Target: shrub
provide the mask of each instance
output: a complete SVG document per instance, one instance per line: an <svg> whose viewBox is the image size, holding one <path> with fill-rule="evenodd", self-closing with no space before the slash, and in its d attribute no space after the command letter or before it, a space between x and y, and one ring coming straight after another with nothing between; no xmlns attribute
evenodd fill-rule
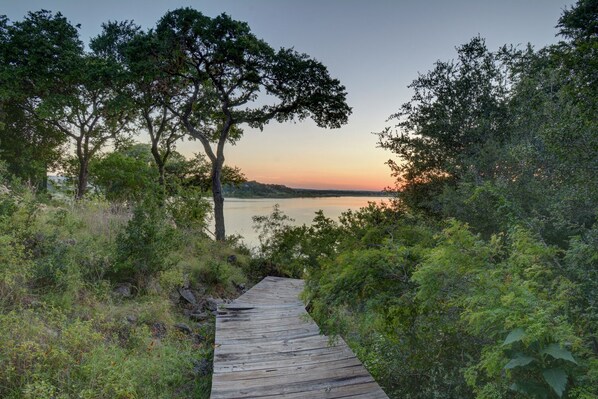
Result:
<svg viewBox="0 0 598 399"><path fill-rule="evenodd" d="M130 333L120 339L113 339L107 330L99 331L95 328L105 326L107 320L97 317L94 322L71 318L57 309L45 309L44 316L31 311L16 313L0 314L0 371L0 397L10 399L24 398L49 399L85 398L90 399L170 398L181 397L206 397L210 394L203 381L193 376L193 360L210 357L210 348L195 347L192 342L179 334L167 334L159 340L153 338L150 328L143 324L130 326ZM148 319L156 318L148 315Z"/></svg>
<svg viewBox="0 0 598 399"><path fill-rule="evenodd" d="M194 187L182 187L177 190L176 195L172 196L167 203L167 207L177 227L187 229L199 230L200 231L205 229L211 212L211 202L205 197L203 192L198 188Z"/></svg>
<svg viewBox="0 0 598 399"><path fill-rule="evenodd" d="M136 206L131 219L122 232L118 235L115 270L115 277L139 283L142 288L146 286L150 278L155 277L159 272L170 268L177 262L172 256L179 243L177 231L170 223L164 209L149 201L145 201Z"/></svg>

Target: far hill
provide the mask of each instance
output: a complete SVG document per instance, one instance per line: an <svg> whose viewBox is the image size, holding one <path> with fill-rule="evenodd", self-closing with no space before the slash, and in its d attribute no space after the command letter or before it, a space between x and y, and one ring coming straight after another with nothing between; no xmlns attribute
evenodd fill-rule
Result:
<svg viewBox="0 0 598 399"><path fill-rule="evenodd" d="M388 196L388 193L381 191L340 190L302 189L304 188L292 188L282 185L260 183L256 181L249 181L235 186L231 185L227 185L223 187L224 197L245 198L289 198L312 197L330 197L353 196Z"/></svg>

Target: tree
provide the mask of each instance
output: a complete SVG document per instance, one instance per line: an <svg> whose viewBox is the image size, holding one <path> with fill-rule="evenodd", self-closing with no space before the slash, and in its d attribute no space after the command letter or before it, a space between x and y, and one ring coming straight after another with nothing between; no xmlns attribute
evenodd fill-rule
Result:
<svg viewBox="0 0 598 399"><path fill-rule="evenodd" d="M85 53L76 28L59 13L55 14L43 10L36 12L30 12L24 20L10 25L4 17L1 24L3 89L1 94L3 102L20 111L10 116L14 118L8 128L26 138L28 143L48 145L49 151L28 152L32 155L43 154L44 170L49 161L46 155L55 156L56 152L50 151L69 139L75 144L78 164L77 198L81 198L87 190L88 168L90 160L107 142L125 130L127 123L127 106L121 90L125 83L119 65L108 58L92 53Z"/></svg>
<svg viewBox="0 0 598 399"><path fill-rule="evenodd" d="M492 176L495 171L493 158L482 159L477 156L483 153L494 154L487 149L500 145L508 139L507 97L508 85L506 64L512 56L506 47L495 53L489 52L483 39L476 36L468 43L457 48L458 57L456 61L437 61L432 70L419 76L408 86L414 90L413 99L401 106L400 110L389 118L398 122L394 128L389 127L379 134L381 147L390 150L399 156L402 162L388 161L405 195L413 197L412 203L418 203L433 212L438 212L434 205L426 204L433 193L437 195L446 182L454 182L469 173L480 182Z"/></svg>
<svg viewBox="0 0 598 399"><path fill-rule="evenodd" d="M210 166L204 155L200 154L189 160L177 151L173 150L169 157L169 162L165 165L164 176L164 185L158 186L158 175L159 171L154 161L150 144L133 143L120 144L114 151L95 158L90 164L90 175L92 183L101 190L110 201L139 201L150 195L154 196L160 187L162 194L165 190L171 200L187 189L192 189L196 193L203 195L209 191L211 185ZM231 167L224 165L222 173L222 184L239 184L247 180L238 167ZM160 202L164 198L157 198Z"/></svg>
<svg viewBox="0 0 598 399"><path fill-rule="evenodd" d="M9 171L15 175L45 187L46 170L60 158L60 147L65 141L65 136L54 127L43 124L31 111L30 104L38 104L50 95L68 95L70 87L67 83L71 68L84 50L78 35L77 28L59 13L53 14L47 10L29 12L23 20L12 23L4 16L0 17L0 155L7 162Z"/></svg>
<svg viewBox="0 0 598 399"><path fill-rule="evenodd" d="M121 90L124 84L123 77L118 65L110 59L103 58L93 54L85 54L80 57L70 72L70 83L74 91L66 95L49 95L38 104L30 102L29 107L32 114L48 125L57 129L74 142L78 164L76 198L81 199L87 191L90 161L110 140L117 139L120 134L126 132L129 121L130 104L126 95Z"/></svg>
<svg viewBox="0 0 598 399"><path fill-rule="evenodd" d="M564 11L558 22L557 26L560 30L559 34L576 41L596 41L598 38L598 1L594 0L578 0L576 4L570 8Z"/></svg>
<svg viewBox="0 0 598 399"><path fill-rule="evenodd" d="M64 136L52 128L39 123L35 118L31 118L20 102L7 101L2 107L4 115L0 116L1 121L0 132L0 158L7 163L7 171L12 175L17 177L42 190L46 187L48 169L56 166L57 162L61 157L61 152L64 142Z"/></svg>
<svg viewBox="0 0 598 399"><path fill-rule="evenodd" d="M167 169L168 174L179 182L184 185L197 187L203 192L209 192L212 184L211 173L211 164L203 154L195 154L194 158L187 160L176 151L173 155L173 159L177 159L180 161L171 163ZM247 181L246 177L239 167L224 165L222 169L221 178L221 183L225 185L238 185Z"/></svg>
<svg viewBox="0 0 598 399"><path fill-rule="evenodd" d="M287 49L276 51L266 43L253 35L246 23L234 20L225 14L212 18L208 17L193 9L185 8L169 12L159 21L156 31L157 44L153 49L153 56L170 78L163 88L170 100L169 107L190 136L200 141L211 164L212 193L214 201L216 240L224 240L225 234L221 178L225 159L224 150L225 144L240 139L242 132L239 127L243 124L260 128L272 120L282 122L296 118L300 120L310 117L321 127L337 128L346 123L351 110L346 103L346 91L338 80L331 78L325 66L303 54ZM257 99L265 101L266 96L275 103L261 106Z"/></svg>
<svg viewBox="0 0 598 399"><path fill-rule="evenodd" d="M185 136L181 125L174 120L174 116L168 107L169 101L168 92L160 89L165 83L167 77L157 64L148 56L156 44L156 36L151 32L142 32L140 28L131 21L111 22L103 24L103 33L92 40L91 47L95 52L118 62L126 72L129 86L128 94L133 104L135 117L138 127L147 131L150 137L151 145L151 153L158 168L159 176L159 184L164 187L167 161L173 153L176 142Z"/></svg>

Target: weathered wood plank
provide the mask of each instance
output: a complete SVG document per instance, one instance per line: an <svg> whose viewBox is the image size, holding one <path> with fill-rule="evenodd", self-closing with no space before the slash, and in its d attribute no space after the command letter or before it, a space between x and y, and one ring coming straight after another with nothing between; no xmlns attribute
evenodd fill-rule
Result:
<svg viewBox="0 0 598 399"><path fill-rule="evenodd" d="M302 280L267 277L234 302L220 307L217 314L212 391L212 399L249 398L269 398L282 397L292 399L323 398L388 398L341 338L332 342L328 337L324 336L308 314L299 298L304 285Z"/></svg>

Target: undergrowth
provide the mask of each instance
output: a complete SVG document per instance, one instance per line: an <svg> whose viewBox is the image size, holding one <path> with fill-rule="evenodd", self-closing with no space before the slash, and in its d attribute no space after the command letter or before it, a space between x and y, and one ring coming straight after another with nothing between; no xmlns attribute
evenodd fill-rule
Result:
<svg viewBox="0 0 598 399"><path fill-rule="evenodd" d="M0 200L0 361L0 397L10 399L123 398L209 398L214 333L213 316L199 323L184 316L191 306L178 293L182 287L194 292L199 303L206 297L224 298L238 295L236 286L247 281L243 270L248 262L248 254L225 243L216 243L203 234L202 223L189 223L178 227L167 209L149 201L126 205L112 204L100 199L90 199L72 203L44 199L25 185L5 180ZM177 328L180 324L188 325L190 331Z"/></svg>

